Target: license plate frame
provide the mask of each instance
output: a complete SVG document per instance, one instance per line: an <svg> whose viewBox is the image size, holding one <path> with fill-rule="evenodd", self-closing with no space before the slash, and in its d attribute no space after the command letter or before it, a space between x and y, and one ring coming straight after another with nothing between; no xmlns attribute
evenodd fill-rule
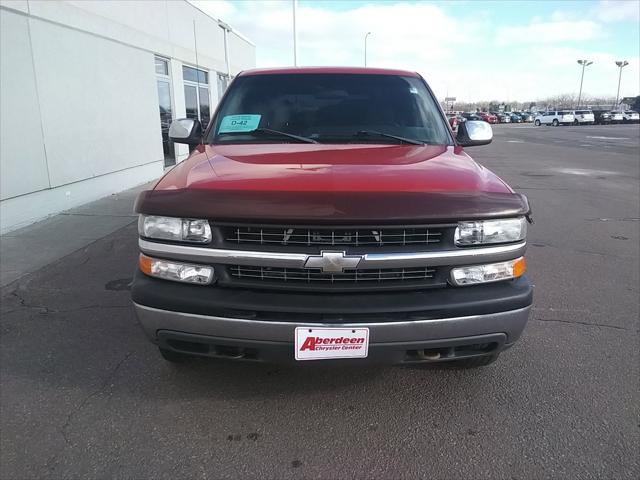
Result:
<svg viewBox="0 0 640 480"><path fill-rule="evenodd" d="M295 359L299 361L367 358L369 345L369 329L357 327L352 328L344 327L296 327L294 333Z"/></svg>

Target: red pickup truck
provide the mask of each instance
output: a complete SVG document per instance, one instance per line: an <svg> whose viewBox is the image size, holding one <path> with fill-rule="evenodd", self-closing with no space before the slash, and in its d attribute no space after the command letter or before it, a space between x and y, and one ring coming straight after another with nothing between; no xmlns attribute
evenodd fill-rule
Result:
<svg viewBox="0 0 640 480"><path fill-rule="evenodd" d="M484 121L461 122L455 137L431 89L419 74L405 71L363 68L291 68L244 71L233 80L205 131L195 119L175 119L170 128L171 140L192 146L191 156L168 172L153 188L140 194L134 207L139 214L139 264L131 291L139 322L166 360L180 362L193 355L270 362L361 362L446 364L469 368L489 364L518 339L526 324L532 301L532 288L525 274L526 232L531 210L526 198L467 155L463 148L490 143L492 128Z"/></svg>

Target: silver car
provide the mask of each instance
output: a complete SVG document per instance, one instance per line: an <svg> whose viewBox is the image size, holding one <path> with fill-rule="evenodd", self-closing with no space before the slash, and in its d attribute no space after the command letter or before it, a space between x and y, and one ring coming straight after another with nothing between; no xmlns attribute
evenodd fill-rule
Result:
<svg viewBox="0 0 640 480"><path fill-rule="evenodd" d="M585 124L592 125L595 123L595 116L591 110L577 110L573 112L574 116L574 125L581 125Z"/></svg>

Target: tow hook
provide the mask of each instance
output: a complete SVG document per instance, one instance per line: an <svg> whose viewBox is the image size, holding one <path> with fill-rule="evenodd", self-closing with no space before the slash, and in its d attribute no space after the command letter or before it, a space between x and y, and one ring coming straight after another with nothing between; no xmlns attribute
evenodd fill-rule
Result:
<svg viewBox="0 0 640 480"><path fill-rule="evenodd" d="M423 360L436 360L440 359L441 355L440 351L434 350L417 350L417 357Z"/></svg>

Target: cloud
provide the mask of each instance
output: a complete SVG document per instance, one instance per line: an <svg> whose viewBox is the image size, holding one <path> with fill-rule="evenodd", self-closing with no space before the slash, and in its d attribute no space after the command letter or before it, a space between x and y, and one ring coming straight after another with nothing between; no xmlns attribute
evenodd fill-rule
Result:
<svg viewBox="0 0 640 480"><path fill-rule="evenodd" d="M459 18L447 15L441 7L424 3L390 3L376 2L351 9L338 11L324 8L321 1L317 5L299 4L297 12L298 47L305 64L325 63L330 60L335 64L358 65L363 64L364 36L369 30L370 61L391 60L398 64L409 66L420 60L426 61L445 57L454 54L454 47L464 42L467 36L479 34L482 20ZM290 63L291 57L275 55L275 51L292 51L292 11L291 2L244 1L238 4L192 0L193 4L205 11L225 11L228 17L228 22L258 45L258 63L272 65L277 56L284 65Z"/></svg>
<svg viewBox="0 0 640 480"><path fill-rule="evenodd" d="M632 22L636 24L640 23L640 2L637 0L603 0L590 12L593 17L605 23L616 22Z"/></svg>
<svg viewBox="0 0 640 480"><path fill-rule="evenodd" d="M520 25L499 23L495 12L485 13L486 5L474 1L454 13L449 4L370 1L337 9L324 1L299 3L297 11L299 65L364 65L364 37L367 31L373 32L368 39L368 65L413 70L422 74L439 97L455 96L463 100L499 99L506 100L528 100L561 93L577 92L579 85L578 57L595 61L585 75L585 92L594 95L615 95L617 71L612 59L620 52L615 34L623 23L614 27L611 23L631 14L628 3L639 5L636 0L628 2L601 2L591 9L559 11L545 17L537 17ZM223 20L257 44L257 67L287 66L293 64L292 17L292 1L212 1L192 0L193 4L215 17ZM625 57L632 63L624 70L621 94L636 95L640 77L637 54ZM638 25L623 24L625 29L638 30Z"/></svg>
<svg viewBox="0 0 640 480"><path fill-rule="evenodd" d="M555 12L552 17L553 21L545 22L537 21L526 25L514 26L505 26L498 28L496 43L501 46L510 45L517 43L552 43L556 44L562 42L582 42L595 39L604 35L600 25L594 21L586 20L573 21L564 19L561 20L563 14L559 12Z"/></svg>

